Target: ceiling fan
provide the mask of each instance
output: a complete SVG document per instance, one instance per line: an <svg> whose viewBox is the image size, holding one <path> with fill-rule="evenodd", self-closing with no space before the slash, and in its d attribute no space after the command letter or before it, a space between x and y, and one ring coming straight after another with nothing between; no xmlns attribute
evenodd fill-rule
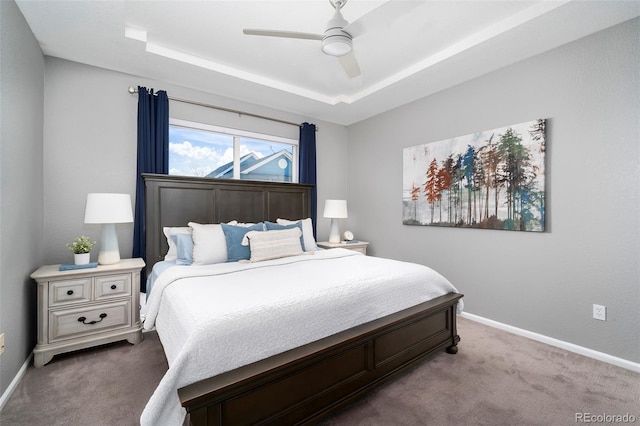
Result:
<svg viewBox="0 0 640 426"><path fill-rule="evenodd" d="M415 2L390 1L375 9L350 24L342 17L341 10L346 4L348 0L328 0L335 10L333 17L327 23L324 34L318 34L275 30L253 29L244 29L243 34L250 35L278 37L313 40L321 40L321 49L325 54L337 57L339 61L349 78L354 78L361 74L360 68L353 51L352 39L369 30L391 20L393 14L389 12L389 5L397 9L403 3L407 4Z"/></svg>

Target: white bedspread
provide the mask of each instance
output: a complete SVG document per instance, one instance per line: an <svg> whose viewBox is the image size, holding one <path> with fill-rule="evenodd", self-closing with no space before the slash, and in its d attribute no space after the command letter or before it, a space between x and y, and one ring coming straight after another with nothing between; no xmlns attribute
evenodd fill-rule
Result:
<svg viewBox="0 0 640 426"><path fill-rule="evenodd" d="M450 282L433 270L422 265L366 256L347 249L333 249L298 256L255 263L230 263L169 269L157 278L146 306L144 329L156 328L167 355L169 368L141 415L141 425L182 425L186 411L179 404L177 389L192 383L291 349L457 290ZM457 312L463 309L460 301Z"/></svg>

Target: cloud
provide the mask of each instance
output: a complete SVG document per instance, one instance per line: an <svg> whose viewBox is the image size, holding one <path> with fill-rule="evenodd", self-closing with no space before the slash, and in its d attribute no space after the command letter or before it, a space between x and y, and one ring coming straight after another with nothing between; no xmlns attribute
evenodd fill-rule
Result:
<svg viewBox="0 0 640 426"><path fill-rule="evenodd" d="M220 158L222 164L233 162L233 148L228 148ZM240 157L241 157L252 152L249 148L244 145L240 145ZM255 155L259 158L265 157L262 153L254 152Z"/></svg>
<svg viewBox="0 0 640 426"><path fill-rule="evenodd" d="M184 141L180 143L169 142L169 151L174 154L196 160L200 160L205 159L210 160L214 163L218 163L222 160L221 155L216 152L215 150L205 146L194 146L188 141Z"/></svg>

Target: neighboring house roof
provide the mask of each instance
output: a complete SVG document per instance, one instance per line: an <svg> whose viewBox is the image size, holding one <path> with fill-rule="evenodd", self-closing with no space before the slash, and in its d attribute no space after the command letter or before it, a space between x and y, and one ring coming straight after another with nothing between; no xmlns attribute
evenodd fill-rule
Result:
<svg viewBox="0 0 640 426"><path fill-rule="evenodd" d="M270 163L276 164L281 159L287 160L287 168L290 163L292 159L292 155L288 151L282 150L269 156L262 158L255 163L245 168L241 166L241 174L248 174L254 172ZM284 169L282 166L278 168Z"/></svg>
<svg viewBox="0 0 640 426"><path fill-rule="evenodd" d="M213 171L209 173L206 177L216 178L220 178L233 177L233 160L217 168ZM250 166L256 162L260 159L255 153L251 152L251 153L245 155L240 158L241 171L246 167Z"/></svg>
<svg viewBox="0 0 640 426"><path fill-rule="evenodd" d="M253 176L261 175L270 176L276 176L280 175L289 176L291 168L292 156L287 150L282 150L266 157L260 158L253 152L245 155L240 158L240 173L243 179L249 179ZM233 178L233 162L229 162L219 167L207 175L207 177L218 178ZM285 163L281 162L284 159Z"/></svg>

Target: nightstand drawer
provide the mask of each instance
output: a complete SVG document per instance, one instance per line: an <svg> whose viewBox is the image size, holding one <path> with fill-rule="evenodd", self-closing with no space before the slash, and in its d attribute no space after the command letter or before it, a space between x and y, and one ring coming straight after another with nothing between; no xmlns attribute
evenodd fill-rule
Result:
<svg viewBox="0 0 640 426"><path fill-rule="evenodd" d="M367 248L370 243L365 241L351 242L347 242L349 243L343 242L334 243L323 241L317 242L317 246L324 249L341 248L359 252L365 255L367 254Z"/></svg>
<svg viewBox="0 0 640 426"><path fill-rule="evenodd" d="M71 280L53 281L49 283L49 306L51 307L82 302L87 302L91 300L91 278L81 278L79 279Z"/></svg>
<svg viewBox="0 0 640 426"><path fill-rule="evenodd" d="M366 255L367 246L358 246L356 247L346 247L344 248L350 249L354 251L362 253L362 254ZM343 244L346 246L348 246L348 244Z"/></svg>
<svg viewBox="0 0 640 426"><path fill-rule="evenodd" d="M124 275L101 276L95 278L95 300L100 300L131 295L131 278L130 274L122 274Z"/></svg>
<svg viewBox="0 0 640 426"><path fill-rule="evenodd" d="M121 301L88 307L74 309L51 311L49 313L49 342L79 337L85 335L91 335L97 332L109 330L123 327L127 327L131 325L131 310L130 299Z"/></svg>

